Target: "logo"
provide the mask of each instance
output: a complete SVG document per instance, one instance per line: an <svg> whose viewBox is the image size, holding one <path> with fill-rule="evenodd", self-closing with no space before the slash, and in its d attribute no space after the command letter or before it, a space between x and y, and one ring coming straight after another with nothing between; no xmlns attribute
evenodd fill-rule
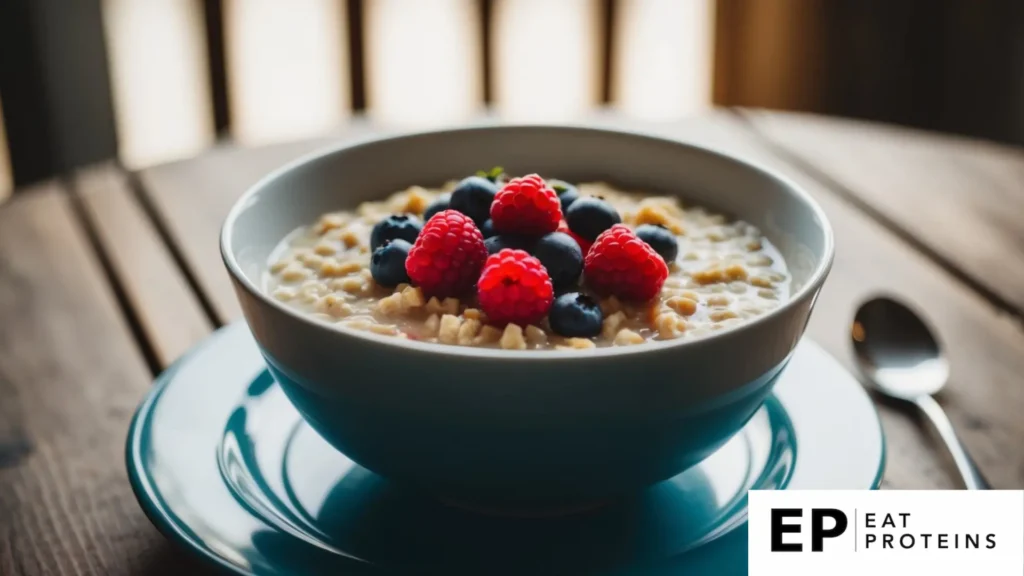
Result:
<svg viewBox="0 0 1024 576"><path fill-rule="evenodd" d="M887 574L983 574L987 576L1024 575L1024 491L751 491L749 498L749 574L753 576L783 574L797 576L814 574L883 576Z"/></svg>
<svg viewBox="0 0 1024 576"><path fill-rule="evenodd" d="M849 524L846 514L840 510L831 508L821 509L810 509L810 527L811 551L822 552L825 538L835 538L844 534ZM789 543L783 542L783 535L787 533L801 533L801 523L786 523L786 519L803 519L803 510L799 508L772 508L771 513L771 552L802 552L804 548L801 542ZM833 524L829 529L825 527L826 519L830 519Z"/></svg>

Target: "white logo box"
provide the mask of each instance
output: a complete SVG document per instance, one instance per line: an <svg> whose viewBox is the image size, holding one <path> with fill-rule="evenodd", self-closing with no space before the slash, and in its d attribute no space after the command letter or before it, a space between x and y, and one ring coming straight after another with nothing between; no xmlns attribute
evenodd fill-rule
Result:
<svg viewBox="0 0 1024 576"><path fill-rule="evenodd" d="M750 491L749 496L749 576L834 576L937 575L1024 576L1024 491Z"/></svg>

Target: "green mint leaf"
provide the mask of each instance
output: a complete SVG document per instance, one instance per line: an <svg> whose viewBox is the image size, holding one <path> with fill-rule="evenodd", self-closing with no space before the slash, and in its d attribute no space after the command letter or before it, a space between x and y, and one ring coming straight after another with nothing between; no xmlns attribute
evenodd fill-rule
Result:
<svg viewBox="0 0 1024 576"><path fill-rule="evenodd" d="M497 182L500 177L504 174L504 170L501 166L497 166L487 171L481 170L477 171L476 175L480 177L485 178L493 182Z"/></svg>

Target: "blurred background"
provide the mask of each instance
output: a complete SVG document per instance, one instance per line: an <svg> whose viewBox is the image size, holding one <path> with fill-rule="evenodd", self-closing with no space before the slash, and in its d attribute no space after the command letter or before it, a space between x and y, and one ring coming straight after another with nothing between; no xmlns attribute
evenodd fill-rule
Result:
<svg viewBox="0 0 1024 576"><path fill-rule="evenodd" d="M355 117L386 125L420 127L458 123L489 112L514 121L560 121L581 118L599 108L614 108L630 116L667 121L718 106L762 107L864 118L1024 145L1024 2L1015 0L0 0L0 199L14 188L112 157L131 169L184 158L224 142L259 145L327 133Z"/></svg>

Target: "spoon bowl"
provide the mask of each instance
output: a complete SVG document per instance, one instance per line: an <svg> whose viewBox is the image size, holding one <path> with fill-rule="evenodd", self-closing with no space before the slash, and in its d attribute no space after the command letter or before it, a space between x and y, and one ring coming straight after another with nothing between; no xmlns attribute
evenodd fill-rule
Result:
<svg viewBox="0 0 1024 576"><path fill-rule="evenodd" d="M905 400L911 401L923 395L931 395L939 392L949 379L949 364L934 333L917 314L905 305L887 297L878 297L863 304L857 311L852 332L853 346L861 369L868 378L870 384L884 394Z"/></svg>

